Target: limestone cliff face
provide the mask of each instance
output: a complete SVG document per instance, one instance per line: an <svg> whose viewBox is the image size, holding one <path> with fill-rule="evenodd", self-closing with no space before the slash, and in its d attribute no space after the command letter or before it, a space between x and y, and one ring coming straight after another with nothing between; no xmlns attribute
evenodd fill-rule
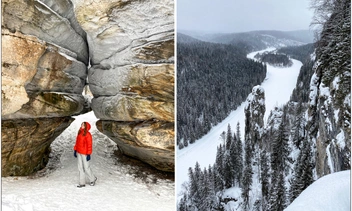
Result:
<svg viewBox="0 0 352 211"><path fill-rule="evenodd" d="M47 161L51 142L73 121L70 116L79 114L83 109L85 100L82 94L87 75L88 51L85 33L78 25L73 12L72 3L67 1L3 0L2 5L2 176L15 175L27 175L44 167Z"/></svg>
<svg viewBox="0 0 352 211"><path fill-rule="evenodd" d="M76 17L79 23L87 34L91 61L91 67L88 75L89 85L94 97L92 101L92 108L96 116L101 120L98 124L98 128L118 144L119 148L126 154L140 159L161 170L168 171L174 171L174 44L174 20L173 9L174 5L172 0L138 1L102 0L98 1L74 0Z"/></svg>
<svg viewBox="0 0 352 211"><path fill-rule="evenodd" d="M351 35L350 33L351 1L340 1L334 5L334 11L330 18L325 24L321 34L321 38L318 42L316 53L316 60L313 68L315 72L311 80L310 91L309 107L308 111L309 119L308 123L309 137L315 145L316 168L317 176L320 177L330 173L350 169L351 143L351 53Z"/></svg>

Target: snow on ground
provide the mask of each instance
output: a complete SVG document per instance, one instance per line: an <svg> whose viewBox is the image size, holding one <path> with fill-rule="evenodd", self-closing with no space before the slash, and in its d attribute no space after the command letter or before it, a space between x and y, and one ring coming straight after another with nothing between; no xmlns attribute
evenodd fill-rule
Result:
<svg viewBox="0 0 352 211"><path fill-rule="evenodd" d="M188 180L188 171L189 167L194 168L196 162L198 161L202 169L214 164L216 155L217 146L221 143L219 140L220 134L224 131L226 131L229 123L233 132L235 132L237 123L240 123L242 139L243 141L244 129L244 121L245 117L244 112L245 102L243 102L236 110L231 112L229 116L220 123L214 127L205 135L194 143L180 150L177 147L176 170L176 193L179 195L181 191L182 184ZM265 80L261 85L265 91L265 98L266 110L264 118L264 123L267 120L271 110L276 106L280 106L288 102L293 90L295 87L298 76L302 63L297 60L293 60L293 66L286 68L267 65L267 74ZM267 51L275 50L273 48L251 53L246 56L249 58L254 59L255 54Z"/></svg>
<svg viewBox="0 0 352 211"><path fill-rule="evenodd" d="M70 211L85 210L104 210L108 211L117 210L123 211L138 210L154 211L175 210L174 181L156 178L150 175L146 176L145 180L138 179L131 171L132 166L126 165L122 165L112 152L116 149L116 144L114 143L104 135L97 131L95 124L97 120L92 112L75 117L76 120L51 144L52 149L51 158L47 167L42 172L43 176L25 177L2 177L2 211L15 211L19 210L23 211L60 210ZM78 178L77 160L73 155L73 149L77 132L80 126L83 121L88 121L92 126L91 132L93 137L93 153L90 163L93 172L98 179L95 186L91 186L87 185L83 188L77 188Z"/></svg>
<svg viewBox="0 0 352 211"><path fill-rule="evenodd" d="M304 210L315 211L347 211L351 210L350 199L350 183L350 175L351 171L347 170L327 175L319 179L312 184L299 195L284 211L300 211Z"/></svg>
<svg viewBox="0 0 352 211"><path fill-rule="evenodd" d="M241 196L242 192L241 188L237 187L232 187L230 188L225 190L225 191L222 196L223 199L232 199L227 202L229 203L224 204L224 210L236 210L241 207L238 206L240 206L238 201L234 201L234 200L241 199Z"/></svg>

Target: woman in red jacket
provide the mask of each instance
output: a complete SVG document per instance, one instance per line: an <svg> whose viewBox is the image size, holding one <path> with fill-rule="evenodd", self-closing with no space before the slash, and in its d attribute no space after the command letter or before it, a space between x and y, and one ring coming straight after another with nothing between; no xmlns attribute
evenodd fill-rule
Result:
<svg viewBox="0 0 352 211"><path fill-rule="evenodd" d="M76 143L74 147L74 156L79 159L78 160L79 180L79 184L77 187L82 188L80 187L85 187L86 177L85 178L86 174L88 178L91 186L94 186L97 179L93 174L88 161L90 160L90 156L92 152L92 137L89 131L91 127L91 125L87 122L83 122L78 132L77 138L76 139Z"/></svg>

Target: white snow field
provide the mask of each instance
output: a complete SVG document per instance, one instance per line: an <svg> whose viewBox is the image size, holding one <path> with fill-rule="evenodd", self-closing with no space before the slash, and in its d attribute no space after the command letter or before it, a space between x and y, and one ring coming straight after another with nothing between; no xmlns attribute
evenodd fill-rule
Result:
<svg viewBox="0 0 352 211"><path fill-rule="evenodd" d="M219 139L220 135L223 131L227 131L228 123L231 126L232 132L236 132L236 127L238 122L240 123L242 139L243 142L244 128L244 121L245 117L244 112L244 108L247 102L243 102L236 110L231 112L229 116L220 123L212 128L208 133L194 143L180 150L177 147L176 170L176 192L179 197L182 193L182 184L188 181L188 171L189 167L194 168L196 161L200 164L201 169L207 168L215 162L217 147L221 142ZM265 101L266 109L264 123L265 124L272 109L276 106L280 106L288 102L291 94L296 85L296 83L302 63L300 61L292 59L293 65L287 68L279 67L275 67L267 64L267 74L265 79L261 85L265 91ZM248 58L254 59L254 56L258 53L275 50L274 48L270 48L261 51L253 52L247 55Z"/></svg>
<svg viewBox="0 0 352 211"><path fill-rule="evenodd" d="M95 124L97 120L92 111L89 113L75 117L76 119L52 144L52 161L50 161L42 177L37 176L33 177L2 177L2 211L9 211L76 211L80 210L105 211L127 211L136 210L155 211L176 210L175 202L174 181L166 179L160 179L147 175L145 181L136 177L131 172L132 166L121 164L112 152L117 148L115 143L114 143L104 135L97 131ZM83 188L77 188L78 178L77 160L73 155L73 148L78 129L83 121L89 122L92 126L91 132L93 137L93 153L90 163L93 172L98 179L95 186L89 186L88 184ZM49 165L55 165L58 167L50 171Z"/></svg>
<svg viewBox="0 0 352 211"><path fill-rule="evenodd" d="M327 175L319 179L313 183L300 194L285 210L286 211L345 211L350 211L351 209L350 201L351 197L350 192L350 177L351 171L347 170Z"/></svg>

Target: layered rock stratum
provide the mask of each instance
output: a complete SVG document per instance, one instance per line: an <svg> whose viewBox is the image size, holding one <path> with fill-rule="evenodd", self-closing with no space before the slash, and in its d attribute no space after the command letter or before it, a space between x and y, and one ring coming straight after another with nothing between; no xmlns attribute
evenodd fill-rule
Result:
<svg viewBox="0 0 352 211"><path fill-rule="evenodd" d="M91 106L99 120L98 128L118 144L120 150L127 155L140 159L163 171L174 171L174 38L173 1L74 1L64 0L60 1L38 0L3 0L2 6L2 175L28 175L45 166L52 141L74 120L70 117L86 111L87 99L81 94L88 81L94 97Z"/></svg>

